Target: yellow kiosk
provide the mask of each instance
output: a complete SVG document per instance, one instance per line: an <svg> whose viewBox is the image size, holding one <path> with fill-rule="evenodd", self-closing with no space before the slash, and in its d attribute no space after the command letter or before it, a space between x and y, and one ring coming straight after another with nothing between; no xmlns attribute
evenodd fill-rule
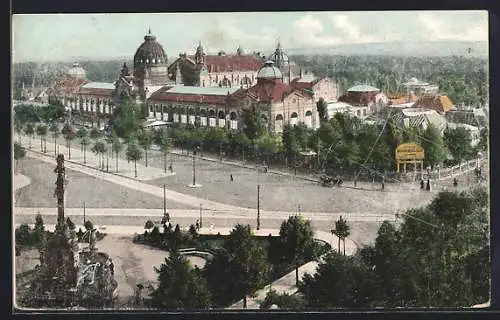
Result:
<svg viewBox="0 0 500 320"><path fill-rule="evenodd" d="M397 165L397 172L400 173L400 165L403 164L404 173L406 173L406 164L413 164L416 172L417 164L421 164L420 165L421 172L423 172L423 161L425 157L424 150L422 147L417 144L413 143L403 143L398 146L395 151L395 157Z"/></svg>

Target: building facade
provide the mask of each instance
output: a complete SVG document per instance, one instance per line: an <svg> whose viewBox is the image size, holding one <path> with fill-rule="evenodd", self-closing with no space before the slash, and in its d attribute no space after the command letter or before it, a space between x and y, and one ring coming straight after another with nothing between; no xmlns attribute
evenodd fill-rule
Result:
<svg viewBox="0 0 500 320"><path fill-rule="evenodd" d="M281 133L285 124L297 125L300 121L310 128L317 128L319 125L319 119L316 106L315 101L312 95L306 94L303 90L297 89L283 82L283 76L280 69L275 66L273 61L267 61L258 73L257 78L257 84L247 90L243 105L244 108L254 107L267 124L268 132Z"/></svg>
<svg viewBox="0 0 500 320"><path fill-rule="evenodd" d="M231 88L235 87L242 88L247 88L256 83L256 77L258 70L262 67L263 63L261 60L253 55L246 55L239 46L235 54L227 54L221 51L216 55L209 55L204 52L204 48L200 42L194 55L188 55L183 53L168 67L169 79L179 85L209 87L218 87Z"/></svg>
<svg viewBox="0 0 500 320"><path fill-rule="evenodd" d="M158 120L167 122L197 125L204 127L219 127L234 130L240 129L241 114L241 110L239 102L244 95L244 90L240 88L231 88L209 87L210 88L187 86L166 86L153 93L147 102L149 117Z"/></svg>

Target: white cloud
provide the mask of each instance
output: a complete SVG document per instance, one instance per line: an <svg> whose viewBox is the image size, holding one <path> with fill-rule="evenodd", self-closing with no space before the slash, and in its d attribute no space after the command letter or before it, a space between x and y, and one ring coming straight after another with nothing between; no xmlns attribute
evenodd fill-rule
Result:
<svg viewBox="0 0 500 320"><path fill-rule="evenodd" d="M316 19L311 15L309 14L298 20L294 22L294 27L295 35L294 40L301 43L305 45L319 46L323 46L335 44L339 42L339 38L328 36L323 34L324 28L320 20Z"/></svg>
<svg viewBox="0 0 500 320"><path fill-rule="evenodd" d="M343 43L366 43L373 42L377 41L377 37L365 34L361 31L360 27L351 21L350 21L348 17L344 15L334 15L331 19L334 26L342 32L345 37L342 40Z"/></svg>
<svg viewBox="0 0 500 320"><path fill-rule="evenodd" d="M215 25L206 32L203 37L207 43L207 48L211 50L218 48L217 50L224 49L231 51L236 51L237 46L242 46L243 49L251 50L258 49L255 47L265 47L274 46L277 38L277 30L272 27L264 27L256 32L248 32L237 26L237 20L232 18L224 20L224 27L217 25Z"/></svg>
<svg viewBox="0 0 500 320"><path fill-rule="evenodd" d="M418 19L425 29L423 35L421 36L426 37L431 41L445 40L488 41L488 25L487 20L483 19L479 21L464 32L458 33L451 23L444 23L440 20L438 15L430 13L419 13ZM461 23L457 21L453 23Z"/></svg>

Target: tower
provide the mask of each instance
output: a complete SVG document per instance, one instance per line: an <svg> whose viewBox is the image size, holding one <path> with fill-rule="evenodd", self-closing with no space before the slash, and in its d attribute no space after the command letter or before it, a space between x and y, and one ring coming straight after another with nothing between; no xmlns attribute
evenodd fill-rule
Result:
<svg viewBox="0 0 500 320"><path fill-rule="evenodd" d="M196 50L195 57L194 57L196 65L201 65L205 64L205 58L206 54L205 54L200 40L199 43L199 44Z"/></svg>
<svg viewBox="0 0 500 320"><path fill-rule="evenodd" d="M124 63L121 70L120 75L123 77L131 75L129 74L129 70L125 62Z"/></svg>
<svg viewBox="0 0 500 320"><path fill-rule="evenodd" d="M237 55L240 56L244 55L244 52L240 45L239 45L237 49Z"/></svg>

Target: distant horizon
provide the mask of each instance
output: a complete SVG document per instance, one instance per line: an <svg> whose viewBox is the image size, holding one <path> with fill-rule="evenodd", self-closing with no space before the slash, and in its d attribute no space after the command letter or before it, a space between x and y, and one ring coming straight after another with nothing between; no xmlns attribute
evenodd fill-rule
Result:
<svg viewBox="0 0 500 320"><path fill-rule="evenodd" d="M414 55L402 53L368 53L360 52L346 54L348 53L327 52L336 49L340 49L353 46L372 46L383 45L383 46L396 44L400 45L405 42L397 41L392 42L378 42L370 43L348 44L343 44L332 47L321 47L305 49L299 48L291 48L287 49L289 55L320 55L343 56L384 56L407 57L434 57L459 56L465 56L469 54L466 51L461 54L453 53L443 53L438 55L434 54L416 54ZM69 57L65 59L39 61L35 60L13 61L13 64L28 63L77 63L91 61L110 61L119 60L125 62L133 60L133 53L128 55L109 57L90 57L92 56ZM489 41L473 41L442 40L438 41L423 41L420 43L432 44L430 43L437 44L451 43L460 44L474 44L487 45ZM482 54L478 54L475 52L469 55L478 59L488 59L488 53ZM255 52L267 53L267 51L255 49L244 54L251 54ZM177 59L179 53L174 56L168 56L169 63L173 62L174 59ZM219 52L207 52L207 54L215 55ZM226 52L227 55L236 54L236 52ZM194 54L194 50L190 52L186 50L185 52L189 54ZM310 51L309 53L305 51Z"/></svg>
<svg viewBox="0 0 500 320"><path fill-rule="evenodd" d="M200 40L205 50L212 54L222 50L230 54L240 46L247 53L259 51L266 55L271 54L279 40L286 53L309 48L314 51L352 45L370 45L396 43L442 42L443 41L488 43L488 12L484 11L366 11L362 12L276 12L192 13L120 14L62 14L14 15L12 19L12 62L68 61L85 59L100 60L110 60L123 57L132 57L149 28L163 47L168 57L175 58L181 52L193 53Z"/></svg>

